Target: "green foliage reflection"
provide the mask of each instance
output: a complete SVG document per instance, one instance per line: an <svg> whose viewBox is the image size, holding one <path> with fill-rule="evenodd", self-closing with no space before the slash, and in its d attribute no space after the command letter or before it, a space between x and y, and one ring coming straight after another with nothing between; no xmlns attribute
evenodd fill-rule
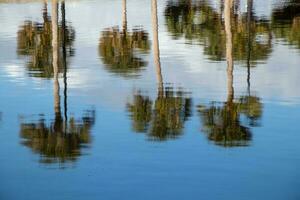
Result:
<svg viewBox="0 0 300 200"><path fill-rule="evenodd" d="M222 11L218 12L212 7L208 1L170 0L167 4L165 11L165 18L168 31L172 34L175 39L183 37L192 42L195 41L204 46L204 54L208 56L209 59L216 61L224 60L226 52L226 41L223 18L222 17ZM239 61L245 61L249 59L248 51L251 47L251 62L254 66L259 61L263 61L267 59L272 49L272 42L271 44L272 34L267 21L257 19L253 16L249 17L246 15L238 16L236 13L231 16L231 23L233 38L233 46L234 60Z"/></svg>
<svg viewBox="0 0 300 200"><path fill-rule="evenodd" d="M150 44L148 38L148 34L144 31L140 29L135 29L131 32L121 31L116 27L105 30L102 34L100 41L99 48L99 52L100 56L106 67L110 72L124 76L134 76L147 64L142 58L138 56L136 51L138 50L142 53L146 53L150 48Z"/></svg>
<svg viewBox="0 0 300 200"><path fill-rule="evenodd" d="M99 55L105 65L107 70L115 74L127 77L137 76L139 71L147 64L142 58L141 55L147 53L150 48L150 43L148 37L148 33L141 28L135 28L131 31L128 31L127 26L127 4L126 0L122 0L122 31L117 27L113 27L105 30L102 33L99 44Z"/></svg>
<svg viewBox="0 0 300 200"><path fill-rule="evenodd" d="M29 61L27 67L30 76L44 78L53 78L54 74L52 64L52 44L51 46L52 36L51 18L48 14L47 9L47 5L45 5L43 12L43 22L25 21L18 32L17 41L17 51L18 55L23 56L29 56ZM66 58L74 55L73 43L75 39L75 33L74 29L70 26L59 24L58 29L58 42L59 46L65 48L67 53ZM59 56L58 65L59 72L62 72L64 69L64 62L63 57Z"/></svg>
<svg viewBox="0 0 300 200"><path fill-rule="evenodd" d="M73 116L68 121L64 121L61 116L56 116L54 122L48 123L42 118L36 122L30 123L25 123L27 122L21 124L20 135L23 140L22 144L30 148L35 152L41 155L40 162L45 163L62 163L70 161L74 161L82 154L80 149L87 145L91 142L91 138L90 134L91 128L94 123L95 119L95 111L87 111L84 115L80 120L76 120Z"/></svg>
<svg viewBox="0 0 300 200"><path fill-rule="evenodd" d="M214 142L215 144L226 147L243 146L247 146L251 140L252 134L249 126L257 126L262 115L262 104L260 103L260 99L254 96L243 96L238 99L234 102L226 102L221 105L213 102L208 106L202 105L198 106L198 111L200 115L203 126L203 130L207 135L208 139ZM249 120L242 121L242 116Z"/></svg>
<svg viewBox="0 0 300 200"><path fill-rule="evenodd" d="M131 118L132 122L133 131L147 133L151 140L156 140L163 141L169 139L174 139L181 135L184 127L185 122L191 114L191 100L184 92L180 90L176 91L172 88L165 88L165 90L160 90L154 102L150 100L149 96L144 96L140 93L136 94L132 103L127 103L127 108Z"/></svg>
<svg viewBox="0 0 300 200"><path fill-rule="evenodd" d="M300 47L300 5L298 1L296 0L291 0L286 2L282 5L276 8L272 11L272 26L275 36L278 38L284 39L287 43L294 46L299 49Z"/></svg>

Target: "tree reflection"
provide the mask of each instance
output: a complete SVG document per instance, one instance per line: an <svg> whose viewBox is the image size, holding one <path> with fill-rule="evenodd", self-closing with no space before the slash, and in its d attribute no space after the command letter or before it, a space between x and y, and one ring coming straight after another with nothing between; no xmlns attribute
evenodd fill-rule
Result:
<svg viewBox="0 0 300 200"><path fill-rule="evenodd" d="M147 53L150 48L150 44L147 32L140 28L135 28L128 32L127 25L127 19L126 0L123 0L123 25L122 30L116 27L109 28L102 32L99 44L99 53L102 60L110 72L127 77L136 76L137 74L147 63L142 59L141 54Z"/></svg>
<svg viewBox="0 0 300 200"><path fill-rule="evenodd" d="M147 132L151 121L152 115L152 109L153 103L150 98L149 96L145 96L139 92L138 93L134 95L134 98L132 103L128 103L127 105L127 109L130 114L130 118L131 116L133 130L136 132Z"/></svg>
<svg viewBox="0 0 300 200"><path fill-rule="evenodd" d="M209 59L218 61L223 60L226 56L226 34L223 28L222 12L218 13L207 0L201 1L179 0L169 0L165 10L165 17L168 30L175 38L184 37L192 42L196 41L204 46L204 54L208 55ZM271 41L272 35L267 21L258 19L251 14L250 18L246 15L236 15L232 9L232 14L230 18L232 30L233 52L233 56L236 61L246 61L248 57L247 51L247 47L251 45L251 64L255 65L256 62L266 60L271 51L272 45ZM250 8L252 13L252 0L248 1L248 8ZM249 28L251 34L249 36Z"/></svg>
<svg viewBox="0 0 300 200"><path fill-rule="evenodd" d="M156 99L153 101L148 97L139 92L134 97L133 103L127 103L127 109L130 114L134 131L148 133L149 139L162 141L176 138L182 134L183 128L185 122L191 114L191 100L185 92L180 89L176 90L171 87L165 87L164 88L159 55L158 29L157 10L157 4L156 0L152 0L152 16L153 38L153 48L154 62L156 70L158 85L158 91Z"/></svg>
<svg viewBox="0 0 300 200"><path fill-rule="evenodd" d="M40 154L41 158L40 162L45 163L64 163L70 161L75 161L81 154L81 149L91 142L90 132L95 120L95 111L93 110L86 111L81 118L77 119L73 116L69 119L67 113L67 80L66 71L67 73L66 60L67 54L66 52L67 36L65 20L65 3L61 2L62 20L61 29L59 29L58 20L58 4L56 0L52 0L51 36L51 64L53 76L54 104L54 120L48 123L41 114L38 120L31 122L26 122L22 122L20 126L20 137L23 139L22 144L30 148L35 152ZM62 115L60 97L60 87L58 77L60 71L60 67L59 63L61 63L64 74L64 116Z"/></svg>
<svg viewBox="0 0 300 200"><path fill-rule="evenodd" d="M43 22L25 21L18 32L17 41L17 51L18 55L23 56L28 56L29 60L27 64L27 68L30 76L44 78L52 78L54 75L52 64L52 45L51 43L53 35L52 34L52 22L47 9L47 4L45 1L43 11ZM65 24L64 28L62 23L58 25L58 43L61 48L63 44L62 40L64 36L64 47L66 48L67 58L74 55L74 51L73 44L75 37L75 32L73 28ZM63 58L59 56L58 61L58 68L59 72L63 72L64 69Z"/></svg>
<svg viewBox="0 0 300 200"><path fill-rule="evenodd" d="M272 26L274 33L277 38L279 38L283 39L289 43L287 44L293 45L297 48L299 49L300 47L300 6L299 1L295 0L290 0L288 1L283 3L272 11Z"/></svg>
<svg viewBox="0 0 300 200"><path fill-rule="evenodd" d="M262 104L260 103L260 99L254 96L245 96L241 97L234 101L227 101L220 105L213 101L209 106L201 105L197 108L201 117L201 121L203 125L203 130L207 135L208 139L214 142L218 145L226 147L244 146L248 146L250 141L251 141L252 135L250 127L257 126L262 114ZM241 121L242 116L246 117L250 121Z"/></svg>
<svg viewBox="0 0 300 200"><path fill-rule="evenodd" d="M45 163L63 163L69 161L75 161L77 157L81 155L80 149L91 142L91 138L90 134L91 128L94 123L95 116L93 111L88 111L80 120L76 120L73 116L67 122L60 116L56 114L54 121L55 122L47 123L45 119L41 118L37 122L27 123L22 123L21 126L20 135L23 140L22 144L30 148L35 152L42 156L40 162Z"/></svg>
<svg viewBox="0 0 300 200"><path fill-rule="evenodd" d="M181 90L176 90L172 88L166 88L163 90L159 91L157 96L154 102L147 96L143 95L139 92L135 95L133 102L127 104L127 108L131 118L133 130L137 132L147 133L151 140L156 140L163 141L169 139L175 139L181 135L186 121L191 114L191 106L192 102L190 98Z"/></svg>
<svg viewBox="0 0 300 200"><path fill-rule="evenodd" d="M243 96L235 100L234 98L233 75L233 43L232 24L231 20L233 1L231 0L224 0L224 15L226 39L226 49L227 71L227 89L228 93L226 102L220 105L213 101L209 106L201 105L198 106L198 110L200 115L203 126L203 130L207 135L208 139L215 142L215 144L226 147L243 146L247 146L252 137L252 134L249 126L253 126L258 125L257 121L261 118L262 112L262 106L258 98L250 95L250 82L248 82L248 96ZM241 120L243 114L250 122L245 123Z"/></svg>

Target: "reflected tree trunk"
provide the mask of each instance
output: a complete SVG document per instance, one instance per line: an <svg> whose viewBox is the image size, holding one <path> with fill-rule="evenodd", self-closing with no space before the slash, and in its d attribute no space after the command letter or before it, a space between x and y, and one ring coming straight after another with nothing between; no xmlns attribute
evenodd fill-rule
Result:
<svg viewBox="0 0 300 200"><path fill-rule="evenodd" d="M57 0L52 0L52 18L51 22L52 28L52 61L54 76L54 108L56 117L60 117L61 113L60 108L60 100L58 75L58 50L59 52L58 45L58 5Z"/></svg>
<svg viewBox="0 0 300 200"><path fill-rule="evenodd" d="M251 40L252 42L251 27L252 14L253 6L253 0L247 0L247 24L248 40L247 44L248 42L247 64L247 87L249 97L250 95L250 71L251 63L250 65L251 57Z"/></svg>
<svg viewBox="0 0 300 200"><path fill-rule="evenodd" d="M225 23L226 43L226 50L227 70L227 85L228 95L227 100L228 102L232 102L234 97L233 78L233 68L234 70L233 63L233 58L232 39L231 21L232 1L233 0L225 0L224 3L225 3L224 8L224 17Z"/></svg>
<svg viewBox="0 0 300 200"><path fill-rule="evenodd" d="M66 54L66 28L65 11L65 1L62 1L61 6L62 24L62 52L63 60L62 58L64 71L63 77L64 81L64 117L65 125L64 123L65 129L65 133L67 129L68 116L67 118L67 71Z"/></svg>
<svg viewBox="0 0 300 200"><path fill-rule="evenodd" d="M123 0L122 3L122 23L123 33L125 34L127 31L127 7L126 3L127 4L126 0Z"/></svg>
<svg viewBox="0 0 300 200"><path fill-rule="evenodd" d="M163 93L163 81L161 69L160 58L159 42L158 35L158 25L157 6L157 0L152 0L151 9L152 20L153 38L153 52L154 62L156 70L157 82L158 80L159 93Z"/></svg>

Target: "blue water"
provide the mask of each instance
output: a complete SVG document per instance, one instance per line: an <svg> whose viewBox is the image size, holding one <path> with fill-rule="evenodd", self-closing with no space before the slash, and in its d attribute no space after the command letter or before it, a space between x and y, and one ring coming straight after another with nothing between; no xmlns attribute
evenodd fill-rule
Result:
<svg viewBox="0 0 300 200"><path fill-rule="evenodd" d="M58 30L74 31L74 38L65 44L58 37L58 80L59 90L55 89L56 83L53 60L53 32L45 27L52 27L54 1L13 2L0 0L0 187L0 199L52 199L230 199L249 200L255 199L294 200L300 199L299 185L300 151L300 129L298 125L300 118L300 67L300 18L298 1L253 1L250 22L252 36L247 30L247 1L233 1L230 18L232 41L232 55L227 54L229 49L228 40L230 33L225 31L226 21L225 4L231 1L224 0L224 5L211 1L171 1L157 0L148 1L126 0L126 28L124 28L122 0L65 1L65 19L67 28L63 28L62 2L58 2ZM25 34L27 49L22 47L20 34L28 21L37 25L32 33L37 35L30 46L30 34ZM155 50L155 31L157 27L159 53ZM233 72L228 74L229 60L233 59ZM43 25L45 4L49 21ZM31 64L35 57L45 64ZM58 102L54 95L59 95L59 109L55 106ZM119 27L118 31L111 33L112 27ZM150 4L157 2L156 11ZM233 87L233 98L229 95ZM108 52L100 52L102 47ZM159 21L153 20L156 14Z"/></svg>

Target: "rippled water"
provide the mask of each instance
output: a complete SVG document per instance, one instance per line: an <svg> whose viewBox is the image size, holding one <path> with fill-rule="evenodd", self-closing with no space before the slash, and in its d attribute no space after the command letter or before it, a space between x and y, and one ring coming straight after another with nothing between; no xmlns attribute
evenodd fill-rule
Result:
<svg viewBox="0 0 300 200"><path fill-rule="evenodd" d="M0 199L211 199L299 199L300 135L299 121L300 117L300 2L296 0L269 0L265 1L251 0L198 1L180 0L93 0L61 1L0 0L0 162Z"/></svg>

